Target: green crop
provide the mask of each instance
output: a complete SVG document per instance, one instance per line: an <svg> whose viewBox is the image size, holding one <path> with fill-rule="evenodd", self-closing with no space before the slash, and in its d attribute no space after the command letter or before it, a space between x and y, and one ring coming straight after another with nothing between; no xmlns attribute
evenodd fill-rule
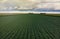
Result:
<svg viewBox="0 0 60 39"><path fill-rule="evenodd" d="M59 35L60 37L60 17L49 16L36 14L19 14L21 15L17 15L5 16L0 16L0 39L60 39Z"/></svg>

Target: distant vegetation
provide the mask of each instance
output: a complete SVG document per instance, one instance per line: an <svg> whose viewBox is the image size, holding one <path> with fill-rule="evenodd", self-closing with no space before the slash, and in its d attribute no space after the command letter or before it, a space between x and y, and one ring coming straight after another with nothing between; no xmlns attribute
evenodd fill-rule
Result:
<svg viewBox="0 0 60 39"><path fill-rule="evenodd" d="M36 14L34 13L0 13L0 16L6 16L13 15L24 14ZM60 16L60 14L52 14L40 13L40 15L52 16Z"/></svg>
<svg viewBox="0 0 60 39"><path fill-rule="evenodd" d="M60 14L46 14L46 16L53 16L60 17Z"/></svg>

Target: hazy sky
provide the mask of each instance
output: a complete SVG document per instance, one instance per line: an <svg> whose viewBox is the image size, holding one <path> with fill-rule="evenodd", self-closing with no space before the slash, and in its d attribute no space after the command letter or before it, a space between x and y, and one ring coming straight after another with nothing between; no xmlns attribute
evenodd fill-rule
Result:
<svg viewBox="0 0 60 39"><path fill-rule="evenodd" d="M54 8L55 6L55 9L60 9L60 2L59 4L60 0L51 0L53 1L49 0L0 0L0 10L4 10L9 9L9 10L16 9L27 9L40 8ZM57 3L56 4L56 2L57 2Z"/></svg>
<svg viewBox="0 0 60 39"><path fill-rule="evenodd" d="M13 7L17 8L18 7L22 9L23 7L24 9L27 8L28 9L29 7L30 9L37 6L35 5L39 2L36 0L0 0L0 8L7 7Z"/></svg>

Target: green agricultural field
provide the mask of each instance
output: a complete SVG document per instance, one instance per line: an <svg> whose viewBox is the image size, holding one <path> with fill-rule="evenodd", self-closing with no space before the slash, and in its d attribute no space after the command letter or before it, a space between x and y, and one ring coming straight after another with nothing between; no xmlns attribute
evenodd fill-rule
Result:
<svg viewBox="0 0 60 39"><path fill-rule="evenodd" d="M20 15L16 15L4 16L0 16L0 39L60 39L60 17L48 16L37 14L18 14Z"/></svg>

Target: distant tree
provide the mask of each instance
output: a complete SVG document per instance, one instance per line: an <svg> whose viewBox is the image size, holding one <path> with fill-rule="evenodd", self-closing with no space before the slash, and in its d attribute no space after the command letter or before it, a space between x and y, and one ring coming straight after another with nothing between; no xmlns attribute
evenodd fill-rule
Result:
<svg viewBox="0 0 60 39"><path fill-rule="evenodd" d="M40 13L41 15L45 15L47 13Z"/></svg>
<svg viewBox="0 0 60 39"><path fill-rule="evenodd" d="M30 13L28 14L32 14L34 13Z"/></svg>

